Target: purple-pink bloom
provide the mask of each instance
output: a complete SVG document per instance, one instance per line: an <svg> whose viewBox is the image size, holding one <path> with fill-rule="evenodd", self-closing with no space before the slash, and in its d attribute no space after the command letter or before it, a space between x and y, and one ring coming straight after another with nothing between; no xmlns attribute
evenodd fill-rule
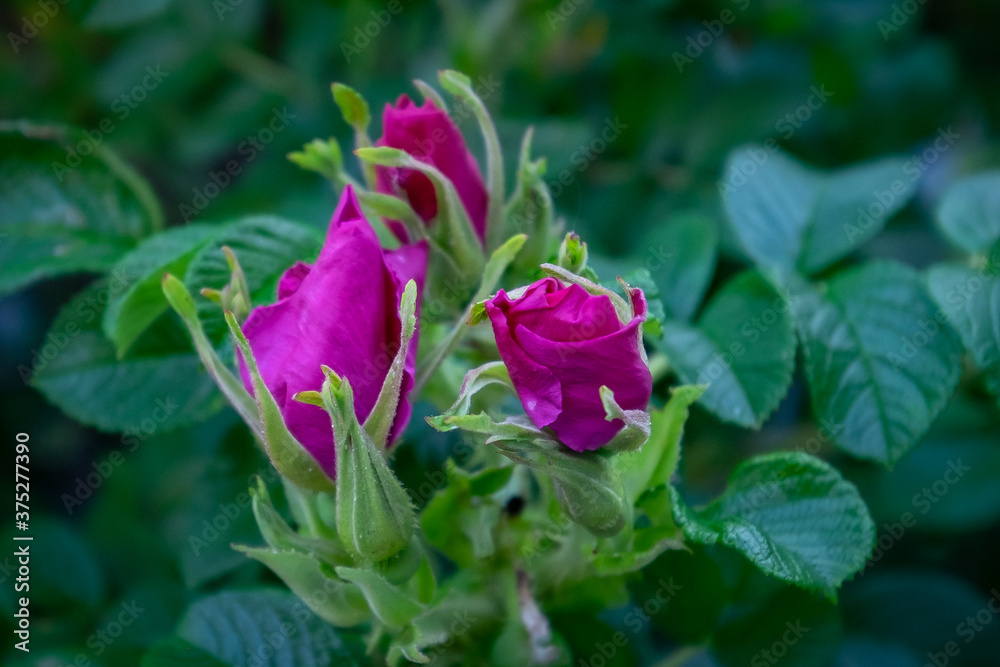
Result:
<svg viewBox="0 0 1000 667"><path fill-rule="evenodd" d="M296 401L292 398L297 392L320 389L324 378L320 365L326 365L351 382L358 419L364 421L372 410L390 366L400 344L401 330L398 308L407 281L415 279L421 292L427 265L427 244L407 245L391 252L383 249L361 209L353 189L347 185L331 221L323 249L314 266L299 262L288 269L280 279L276 304L254 308L243 326L265 384L274 396L289 429L332 478L335 473L334 439L329 415L322 408ZM400 399L389 442L406 427L412 410L406 395L413 388L417 339L415 333L408 351ZM253 393L248 373L241 359L241 373L246 388Z"/></svg>
<svg viewBox="0 0 1000 667"><path fill-rule="evenodd" d="M568 447L577 451L595 450L608 443L625 424L620 420L607 421L599 392L601 386L606 385L613 391L616 402L624 409L645 410L651 396L652 378L641 348L640 326L646 317L646 302L641 289L632 290L635 316L627 323L621 322L609 297L605 295L595 296L576 284L565 286L557 278L549 277L532 284L519 298L511 300L503 290L485 304L491 322L499 351L527 415L536 426L549 429Z"/></svg>
<svg viewBox="0 0 1000 667"><path fill-rule="evenodd" d="M474 156L470 152L459 129L446 112L440 109L429 99L418 107L405 93L397 99L395 106L386 104L383 114L383 135L375 144L403 150L419 160L437 168L453 183L475 231L481 241L485 240L488 202L488 196L484 181ZM437 197L433 184L427 176L414 170L376 166L377 190L389 194L405 194L415 212L426 222L434 218L438 211ZM389 221L390 229L405 243L408 239L405 228L397 221Z"/></svg>

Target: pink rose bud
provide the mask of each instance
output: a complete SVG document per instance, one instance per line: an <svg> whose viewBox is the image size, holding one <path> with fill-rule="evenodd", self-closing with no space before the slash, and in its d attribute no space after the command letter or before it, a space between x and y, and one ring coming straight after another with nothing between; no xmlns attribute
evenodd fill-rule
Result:
<svg viewBox="0 0 1000 667"><path fill-rule="evenodd" d="M420 161L434 166L452 181L480 241L485 240L488 202L488 196L484 181L474 156L470 153L459 129L445 111L438 109L430 99L418 107L407 95L401 95L394 106L386 104L383 115L383 135L375 144L404 150ZM389 194L405 194L415 212L427 223L437 215L438 205L435 189L428 177L414 170L376 166L377 190ZM389 221L393 232L404 242L408 241L405 229L399 222Z"/></svg>
<svg viewBox="0 0 1000 667"><path fill-rule="evenodd" d="M372 410L400 343L401 327L398 312L403 291L409 279L415 279L421 290L427 267L426 244L408 245L394 251L384 251L368 221L364 217L352 187L347 186L344 191L330 225L324 246L314 266L299 262L286 271L279 282L277 303L253 309L243 326L265 385L275 398L288 429L332 478L335 474L334 438L329 414L322 408L293 400L293 395L303 391L319 391L325 380L321 365L330 366L338 375L348 378L355 392L355 411L362 423ZM417 340L415 334L409 347L399 405L392 426L389 442L406 428L412 409L406 396L413 386ZM254 393L245 364L241 361L241 374L247 390Z"/></svg>
<svg viewBox="0 0 1000 667"><path fill-rule="evenodd" d="M531 284L519 298L511 300L503 290L486 303L486 312L491 321L499 351L528 417L539 428L547 427L568 447L577 451L595 450L608 443L625 424L622 420L607 421L600 394L602 384L610 388L618 405L624 410L645 410L651 396L652 378L641 347L640 327L646 316L646 301L640 289L633 290L634 316L629 322L621 322L610 298L606 295L594 296L577 284L566 286L553 276Z"/></svg>

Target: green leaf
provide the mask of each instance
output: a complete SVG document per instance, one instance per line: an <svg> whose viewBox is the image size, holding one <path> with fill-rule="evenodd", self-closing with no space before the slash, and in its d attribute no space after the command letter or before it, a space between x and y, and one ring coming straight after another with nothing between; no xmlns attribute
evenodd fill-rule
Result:
<svg viewBox="0 0 1000 667"><path fill-rule="evenodd" d="M18 369L23 379L27 380L49 400L75 419L102 430L148 434L200 421L219 410L224 403L211 378L201 367L201 362L177 327L171 321L165 321L141 337L123 359L119 359L113 344L100 331L104 307L115 287L113 278L111 282L98 281L75 296L60 312L54 320L40 354L29 368L22 366Z"/></svg>
<svg viewBox="0 0 1000 667"><path fill-rule="evenodd" d="M813 287L796 286L794 309L805 353L805 367L815 412L840 447L858 456L891 465L916 444L945 405L955 387L961 371L961 344L952 330L936 321L938 310L927 295L918 275L910 268L887 262L875 262L841 273L828 283L825 290Z"/></svg>
<svg viewBox="0 0 1000 667"><path fill-rule="evenodd" d="M392 640L385 662L392 667L402 664L404 658L410 662L427 663L432 660L450 665L453 659L469 658L470 642L482 632L491 630L501 623L503 611L496 596L487 591L464 591L454 590L437 603L415 618L412 623Z"/></svg>
<svg viewBox="0 0 1000 667"><path fill-rule="evenodd" d="M469 481L469 486L471 494L475 496L489 496L503 488L510 480L514 471L514 467L509 465L498 468L487 468L476 473L470 476Z"/></svg>
<svg viewBox="0 0 1000 667"><path fill-rule="evenodd" d="M931 268L927 276L930 294L949 322L958 332L966 349L971 353L977 365L983 372L990 391L1000 398L1000 275L989 267L979 269L960 264L943 264ZM935 321L934 325L945 326L941 321Z"/></svg>
<svg viewBox="0 0 1000 667"><path fill-rule="evenodd" d="M495 547L493 533L500 519L500 505L490 495L500 490L510 480L515 468L511 465L499 468L487 468L476 473L471 474L456 466L449 458L446 462L447 484L435 493L420 515L421 526L428 541L460 566L471 567L477 560L492 555Z"/></svg>
<svg viewBox="0 0 1000 667"><path fill-rule="evenodd" d="M747 254L762 267L771 267L786 271L797 269L812 275L852 252L876 235L892 215L904 206L916 190L917 180L908 176L901 159L888 159L852 166L842 170L824 173L802 164L783 153L756 146L736 149L729 157L722 192L728 217Z"/></svg>
<svg viewBox="0 0 1000 667"><path fill-rule="evenodd" d="M807 274L817 273L863 245L876 236L894 214L903 208L916 192L919 180L906 171L904 159L887 158L846 168L826 175L821 182L809 225L805 234L802 256L798 264L800 269Z"/></svg>
<svg viewBox="0 0 1000 667"><path fill-rule="evenodd" d="M5 236L0 239L0 296L41 279L76 272L104 272L144 237L162 226L162 213L149 185L134 171L103 145L95 144L78 130L60 126L38 125L27 122L0 122L0 230ZM78 150L86 146L93 150L88 156L81 156Z"/></svg>
<svg viewBox="0 0 1000 667"><path fill-rule="evenodd" d="M185 285L196 295L204 288L220 289L229 283L231 272L221 247L230 247L242 266L254 305L270 304L275 300L277 283L282 273L297 261L313 261L322 246L322 237L316 230L283 218L272 216L250 216L226 224L215 239L203 248L191 261L183 278ZM215 341L221 340L229 332L219 305L200 297L197 301L199 315L208 336Z"/></svg>
<svg viewBox="0 0 1000 667"><path fill-rule="evenodd" d="M757 271L748 271L737 276L718 292L705 308L696 326L678 322L665 322L660 345L681 381L686 384L708 384L699 401L701 405L721 419L745 427L759 428L785 395L790 384L795 360L795 343L794 326L786 300Z"/></svg>
<svg viewBox="0 0 1000 667"><path fill-rule="evenodd" d="M643 247L649 247L649 254L638 258L648 270L659 290L667 319L690 320L694 315L706 291L715 269L718 240L718 232L715 222L709 217L696 213L683 213L672 218L664 224L653 227Z"/></svg>
<svg viewBox="0 0 1000 667"><path fill-rule="evenodd" d="M143 657L139 667L226 667L231 663L223 662L210 653L181 638L173 637L155 643Z"/></svg>
<svg viewBox="0 0 1000 667"><path fill-rule="evenodd" d="M112 295L103 317L103 329L106 335L115 345L118 355L122 356L135 341L169 306L162 290L162 277L164 273L183 275L194 256L219 231L218 227L196 224L168 230L146 239L116 263L112 270L112 275L126 283L126 288Z"/></svg>
<svg viewBox="0 0 1000 667"><path fill-rule="evenodd" d="M361 665L355 652L358 641L349 634L341 634L309 610L303 602L289 592L265 589L255 591L223 592L200 600L189 608L180 622L177 632L179 637L208 652L224 662L240 665L247 664L252 658L253 664L269 667L327 667L332 664L348 667Z"/></svg>
<svg viewBox="0 0 1000 667"><path fill-rule="evenodd" d="M953 244L971 253L980 253L1000 239L1000 172L994 171L965 178L954 184L946 193L937 212L937 220L941 229Z"/></svg>
<svg viewBox="0 0 1000 667"><path fill-rule="evenodd" d="M871 551L875 535L874 524L856 488L825 462L803 453L775 453L754 458L741 464L732 474L724 494L702 509L689 509L674 490L674 516L689 540L706 545L721 543L739 551L765 573L806 589L820 592L833 600L841 583L861 569Z"/></svg>

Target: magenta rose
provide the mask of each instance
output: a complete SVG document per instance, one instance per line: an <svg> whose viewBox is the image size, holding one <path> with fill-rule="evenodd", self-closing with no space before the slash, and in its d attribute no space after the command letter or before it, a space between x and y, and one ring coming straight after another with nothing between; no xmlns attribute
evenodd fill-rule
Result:
<svg viewBox="0 0 1000 667"><path fill-rule="evenodd" d="M599 391L604 384L613 391L616 402L624 409L645 410L651 395L652 378L641 347L640 327L646 316L646 302L641 290L633 289L634 317L628 322L621 322L608 295L595 296L576 284L566 286L556 278L548 277L529 286L521 297L511 300L503 290L485 304L499 351L527 415L536 426L549 429L568 447L577 451L594 450L608 443L625 424L620 420L607 422Z"/></svg>
<svg viewBox="0 0 1000 667"><path fill-rule="evenodd" d="M314 266L298 262L281 276L276 304L254 308L243 326L266 387L272 392L290 431L331 477L335 475L334 441L330 416L322 408L292 400L297 392L321 389L324 377L320 367L325 364L352 383L358 420L365 420L373 408L392 361L400 345L401 328L398 310L403 290L410 279L415 279L421 291L427 264L426 244L408 245L394 251L383 251L371 226L364 217L353 189L346 187L330 225L325 244ZM408 353L399 404L389 442L406 427L412 411L406 396L413 385L417 338L414 334ZM253 393L249 375L241 359L241 372L246 389Z"/></svg>
<svg viewBox="0 0 1000 667"><path fill-rule="evenodd" d="M430 100L418 107L407 95L401 95L394 106L387 104L383 114L383 136L377 141L377 145L401 149L421 161L437 168L453 183L476 233L481 241L485 240L488 201L488 194L476 160L469 151L461 132L446 112L440 109ZM425 222L432 220L438 213L438 204L434 186L427 176L414 170L376 166L377 188L380 192L406 196L414 210ZM408 241L405 229L401 223L389 220L391 230L404 242Z"/></svg>

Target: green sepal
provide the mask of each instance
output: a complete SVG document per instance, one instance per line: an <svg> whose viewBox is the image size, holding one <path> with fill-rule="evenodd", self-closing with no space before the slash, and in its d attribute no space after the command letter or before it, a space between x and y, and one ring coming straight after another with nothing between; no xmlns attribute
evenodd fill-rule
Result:
<svg viewBox="0 0 1000 667"><path fill-rule="evenodd" d="M321 389L324 405L331 417L335 440L336 462L336 525L342 544L361 562L373 563L385 560L395 555L410 543L416 523L412 503L405 489L389 468L383 456L366 431L358 422L354 406L353 390L348 380L337 376L331 369L324 367L326 378Z"/></svg>
<svg viewBox="0 0 1000 667"><path fill-rule="evenodd" d="M430 100L441 110L447 113L449 111L446 103L442 96L432 87L421 79L416 79L412 81L414 85L420 92L424 96L425 100Z"/></svg>
<svg viewBox="0 0 1000 667"><path fill-rule="evenodd" d="M313 537L299 533L291 529L273 506L266 485L258 476L255 487L250 488L253 512L262 536L270 547L277 551L297 551L315 556L330 566L349 565L353 561L337 540Z"/></svg>
<svg viewBox="0 0 1000 667"><path fill-rule="evenodd" d="M643 410L625 410L619 406L615 400L613 391L608 387L602 385L599 390L607 421L622 420L625 424L614 437L603 449L612 452L622 452L635 450L643 446L649 438L651 429L649 413Z"/></svg>
<svg viewBox="0 0 1000 667"><path fill-rule="evenodd" d="M416 242L429 239L427 227L423 221L413 209L409 202L393 195L383 193L367 191L359 191L357 194L362 207L368 209L377 216L400 221L406 229L412 242Z"/></svg>
<svg viewBox="0 0 1000 667"><path fill-rule="evenodd" d="M398 311L401 325L400 338L400 345L388 370L375 404L364 424L364 429L377 449L384 450L388 445L388 438L397 413L405 371L406 360L416 327L416 312L417 290L416 282L411 279L405 286Z"/></svg>
<svg viewBox="0 0 1000 667"><path fill-rule="evenodd" d="M355 148L358 149L370 147L372 143L367 132L371 117L368 103L357 91L350 87L340 83L333 83L331 89L334 100L340 109L344 119L354 130ZM376 190L376 182L374 169L371 165L362 163L362 169L365 180L369 190Z"/></svg>
<svg viewBox="0 0 1000 667"><path fill-rule="evenodd" d="M337 579L315 556L297 551L282 551L271 548L257 548L234 544L234 549L262 563L271 570L316 614L336 627L351 627L371 620L371 611L361 588L354 584Z"/></svg>
<svg viewBox="0 0 1000 667"><path fill-rule="evenodd" d="M496 129L483 102L472 88L470 77L453 70L441 70L439 74L439 82L447 91L461 100L475 115L480 127L486 152L487 168L486 178L488 194L488 207L486 229L486 247L488 251L498 247L506 236L504 213L505 185L502 151Z"/></svg>
<svg viewBox="0 0 1000 667"><path fill-rule="evenodd" d="M477 392L491 385L503 386L513 390L506 368L501 362L492 362L472 370L467 374L456 402L443 414L427 418L427 422L434 428L441 431L459 429L488 436L485 444L493 444L508 458L551 476L560 506L571 519L599 536L615 535L624 527L630 512L621 476L611 463L612 459L598 452L573 452L530 422L526 416L509 417L499 423L484 412L470 414L472 398ZM628 440L634 437L631 431L623 439Z"/></svg>
<svg viewBox="0 0 1000 667"><path fill-rule="evenodd" d="M426 608L399 588L391 584L377 572L357 568L339 567L335 569L338 576L360 588L372 611L382 624L391 629L397 630L403 627Z"/></svg>
<svg viewBox="0 0 1000 667"><path fill-rule="evenodd" d="M162 288L167 301L179 316L190 334L196 351L206 370L213 379L229 402L254 434L259 438L263 437L258 410L251 395L247 392L241 380L234 375L219 357L207 336L197 314L197 307L191 294L181 280L168 273L163 275Z"/></svg>
<svg viewBox="0 0 1000 667"><path fill-rule="evenodd" d="M561 510L574 521L600 537L609 537L618 534L630 519L631 511L628 505L622 479L609 458L598 452L573 452L555 441L538 439L531 441L490 438L492 442L510 459L551 476Z"/></svg>
<svg viewBox="0 0 1000 667"><path fill-rule="evenodd" d="M650 437L640 450L616 457L615 463L623 475L626 489L631 499L636 500L645 492L671 482L680 460L680 444L690 407L705 391L706 385L683 385L671 389L671 398L663 408L650 411Z"/></svg>
<svg viewBox="0 0 1000 667"><path fill-rule="evenodd" d="M355 153L365 163L382 166L411 169L420 172L429 178L434 186L438 205L439 224L430 226L431 237L443 248L447 249L448 253L462 273L463 282L468 284L470 278L481 274L485 259L482 246L454 185L442 172L432 165L422 162L402 150L386 146L358 148Z"/></svg>
<svg viewBox="0 0 1000 667"><path fill-rule="evenodd" d="M236 343L242 355L252 382L259 414L259 419L264 446L269 458L277 471L298 486L307 489L320 491L333 489L333 483L314 458L291 433L287 428L275 399L263 381L250 346L241 328L230 311L226 311L225 318Z"/></svg>
<svg viewBox="0 0 1000 667"><path fill-rule="evenodd" d="M525 133L521 144L516 185L505 206L504 215L508 229L529 235L528 245L518 258L517 267L521 273L530 274L536 271L538 266L550 256L550 234L553 227L554 213L554 206L550 190L544 178L546 167L546 159L531 160L531 146L534 128L530 126Z"/></svg>
<svg viewBox="0 0 1000 667"><path fill-rule="evenodd" d="M558 278L564 282L581 286L589 293L596 296L607 296L611 301L619 318L623 323L627 323L635 316L635 312L630 301L627 301L614 291L603 286L594 281L554 264L546 263L540 267L546 274ZM626 294L630 295L629 291L626 285Z"/></svg>
<svg viewBox="0 0 1000 667"><path fill-rule="evenodd" d="M344 164L342 151L336 139L332 138L326 140L316 139L304 145L302 150L288 153L287 158L301 168L319 173L335 184L342 187L348 184L356 184L352 178L344 171Z"/></svg>
<svg viewBox="0 0 1000 667"><path fill-rule="evenodd" d="M563 239L557 252L557 259L556 264L570 272L586 278L595 283L599 282L593 270L588 267L588 251L587 244L574 232L568 232Z"/></svg>
<svg viewBox="0 0 1000 667"><path fill-rule="evenodd" d="M209 288L202 289L201 293L222 307L222 309L232 311L237 321L241 322L245 321L250 312L252 304L250 292L245 274L237 258L231 248L225 245L221 247L231 274L230 282L220 290L216 290Z"/></svg>
<svg viewBox="0 0 1000 667"><path fill-rule="evenodd" d="M466 320L466 325L471 326L475 326L484 321L489 317L486 308L486 300L481 300L483 301L474 302L469 311L469 315Z"/></svg>
<svg viewBox="0 0 1000 667"><path fill-rule="evenodd" d="M384 561L374 564L373 569L391 583L401 585L411 580L427 560L425 550L418 535L414 533L408 545L398 553Z"/></svg>
<svg viewBox="0 0 1000 667"><path fill-rule="evenodd" d="M469 414L473 397L481 390L494 385L501 386L513 391L513 387L507 368L502 361L487 363L471 370L465 375L458 395L452 406L440 416L428 418L428 422L439 430L453 430L449 428L442 428L448 423L441 417L461 416Z"/></svg>

